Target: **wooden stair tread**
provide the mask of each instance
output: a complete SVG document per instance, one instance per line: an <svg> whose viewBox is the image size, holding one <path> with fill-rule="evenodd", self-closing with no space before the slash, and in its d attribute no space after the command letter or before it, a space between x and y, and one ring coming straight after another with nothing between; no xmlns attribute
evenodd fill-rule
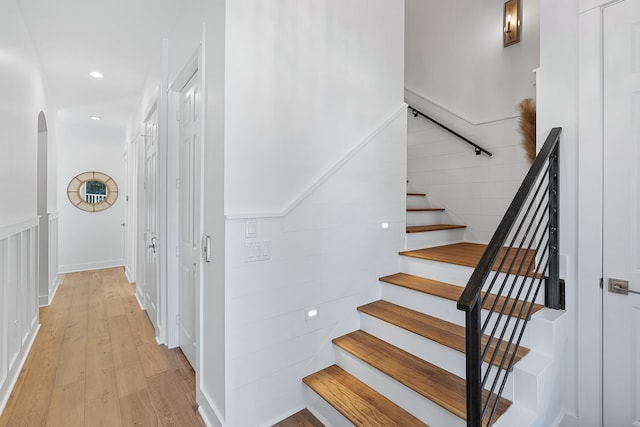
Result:
<svg viewBox="0 0 640 427"><path fill-rule="evenodd" d="M466 332L464 327L426 314L416 311L383 300L380 300L358 307L358 311L369 315L458 351L462 353L466 353ZM504 357L508 342L500 341L500 346L494 359L493 365L500 366L504 359L505 366L511 358L513 353L513 345L509 346L508 354ZM486 353L485 362L490 362L498 343L497 339L493 339L489 349ZM520 346L514 358L514 363L518 362L529 352L528 348ZM485 346L489 341L489 336L483 334L482 345Z"/></svg>
<svg viewBox="0 0 640 427"><path fill-rule="evenodd" d="M398 273L383 277L378 280L391 284L453 301L457 301L462 293L464 288L459 286L426 278L418 276L402 273ZM508 303L503 312L508 313L512 311L521 318L526 318L527 308L522 309L522 301L517 302L515 308L513 308L513 299L508 300L502 296L498 297L493 294L489 294L483 304L483 309L490 310L496 301L496 305L494 311L502 311L506 301ZM531 315L545 307L540 304L533 304L531 311ZM484 291L481 298L485 298L486 293Z"/></svg>
<svg viewBox="0 0 640 427"><path fill-rule="evenodd" d="M408 233L427 232L445 230L466 228L466 225L446 224L434 224L430 225L406 226L406 232Z"/></svg>
<svg viewBox="0 0 640 427"><path fill-rule="evenodd" d="M334 344L399 382L409 388L466 421L466 384L465 380L449 372L381 340L363 331L359 330L333 340ZM508 399L500 398L494 419L494 423L508 409L511 403ZM489 396L486 390L483 394L483 400Z"/></svg>
<svg viewBox="0 0 640 427"><path fill-rule="evenodd" d="M271 427L326 427L306 408L294 414L286 419L275 424Z"/></svg>
<svg viewBox="0 0 640 427"><path fill-rule="evenodd" d="M481 257L488 245L464 242L441 246L405 251L401 251L400 255L442 262L475 268L478 264ZM522 259L526 256L524 266L527 267L532 259L535 255L535 251L534 250L523 251L519 254L514 266L518 267ZM516 251L511 250L501 270L503 272L507 272ZM500 255L493 267L494 272L500 263ZM506 253L507 248L503 248L501 257Z"/></svg>
<svg viewBox="0 0 640 427"><path fill-rule="evenodd" d="M407 208L406 211L409 212L424 212L441 211L445 211L445 208Z"/></svg>
<svg viewBox="0 0 640 427"><path fill-rule="evenodd" d="M428 426L406 411L336 365L332 366L303 378L303 382L313 390L356 426L369 427L385 427Z"/></svg>
<svg viewBox="0 0 640 427"><path fill-rule="evenodd" d="M417 196L426 197L426 193L419 193L413 192L409 192L408 191L407 196Z"/></svg>

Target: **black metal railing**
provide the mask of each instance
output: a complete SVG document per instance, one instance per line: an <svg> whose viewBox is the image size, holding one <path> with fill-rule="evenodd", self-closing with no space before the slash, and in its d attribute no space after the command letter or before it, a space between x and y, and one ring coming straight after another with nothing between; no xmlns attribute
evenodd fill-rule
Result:
<svg viewBox="0 0 640 427"><path fill-rule="evenodd" d="M476 155L480 155L484 153L489 156L492 156L492 153L453 130L429 116L410 106L407 106L412 113L415 118L419 115L427 119L435 124L440 127L449 132L468 144L473 145Z"/></svg>
<svg viewBox="0 0 640 427"><path fill-rule="evenodd" d="M508 376L517 360L517 354L524 332L544 282L545 288L545 307L564 310L564 282L559 278L558 241L559 230L558 213L559 138L562 128L553 128L511 203L457 303L458 309L466 312L467 425L475 427L490 426L500 415L504 404L501 397L507 383Z"/></svg>

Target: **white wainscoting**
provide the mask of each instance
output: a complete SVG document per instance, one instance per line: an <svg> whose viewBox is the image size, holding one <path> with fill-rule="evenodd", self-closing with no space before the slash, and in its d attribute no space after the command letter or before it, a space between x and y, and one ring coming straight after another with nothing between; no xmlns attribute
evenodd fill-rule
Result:
<svg viewBox="0 0 640 427"><path fill-rule="evenodd" d="M0 226L0 412L2 412L16 381L39 328L38 295L38 245L39 219L36 217L22 222L8 225Z"/></svg>
<svg viewBox="0 0 640 427"><path fill-rule="evenodd" d="M59 284L58 271L58 212L48 213L49 225L48 231L49 235L48 244L49 248L48 257L48 300L47 305L50 304L54 297Z"/></svg>

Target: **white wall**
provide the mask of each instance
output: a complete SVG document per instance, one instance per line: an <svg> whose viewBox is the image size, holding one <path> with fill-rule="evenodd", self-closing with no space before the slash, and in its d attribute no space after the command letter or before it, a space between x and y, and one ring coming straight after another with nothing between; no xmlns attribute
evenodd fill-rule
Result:
<svg viewBox="0 0 640 427"><path fill-rule="evenodd" d="M403 68L404 10L402 1L300 2L296 1L268 2L243 0L227 3L225 162L226 262L227 318L227 401L226 420L228 426L269 426L304 406L301 378L333 362L332 338L358 327L356 306L375 298L379 292L378 277L399 269L397 252L403 243L406 166L406 122L403 104ZM245 262L245 244L264 241L271 242L271 261ZM311 323L304 320L304 308L318 305L321 317ZM245 238L245 219L256 220L257 237ZM386 233L378 231L381 220L392 221L392 230ZM362 143L361 151L347 154ZM382 128L380 133L367 140L371 133ZM324 174L337 166L333 174Z"/></svg>
<svg viewBox="0 0 640 427"><path fill-rule="evenodd" d="M284 217L254 219L257 226L257 236L245 238L246 219L228 220L227 229L228 393L227 423L231 426L270 426L304 406L301 381L303 377L335 362L331 339L359 328L359 323L356 307L379 298L378 277L397 272L399 268L398 250L404 243L406 131L405 112L401 111L392 122L314 191L311 195ZM271 260L252 262L245 261L246 244L270 242ZM303 313L309 307L319 307L319 319L307 322ZM391 222L391 230L381 233L379 226L382 219Z"/></svg>
<svg viewBox="0 0 640 427"><path fill-rule="evenodd" d="M90 124L86 126L59 123L58 132L58 147L59 249L60 272L89 270L123 265L123 229L121 225L125 218L123 193L125 173L123 153L123 132L119 130ZM69 202L66 192L69 183L76 175L87 171L98 171L108 175L114 179L119 189L118 198L113 206L101 212L86 212L78 209Z"/></svg>
<svg viewBox="0 0 640 427"><path fill-rule="evenodd" d="M520 43L504 48L502 44L502 21L503 1L475 2L470 0L436 1L408 0L406 4L406 43L405 98L408 104L433 117L491 152L494 157L475 156L473 148L421 118L409 118L408 176L409 189L427 193L432 206L446 208L449 222L466 224L465 240L486 243L490 238L529 167L519 133L516 105L524 98L535 98L535 75L532 71L539 63L539 49L538 0L523 0L522 34Z"/></svg>
<svg viewBox="0 0 640 427"><path fill-rule="evenodd" d="M0 3L0 97L0 193L0 199L4 201L0 206L0 225L5 225L36 216L37 138L38 115L41 110L45 112L49 133L49 158L55 155L55 128L56 120L55 109L46 89L37 55L15 0L8 0ZM49 178L56 176L55 162L49 162ZM55 197L49 194L49 210L56 210ZM51 187L53 192L55 188L55 181Z"/></svg>
<svg viewBox="0 0 640 427"><path fill-rule="evenodd" d="M560 138L560 235L559 248L561 259L561 273L566 270L566 309L570 316L571 321L568 326L566 351L561 371L564 375L558 376L554 399L559 399L567 414L562 425L572 425L576 422L578 389L576 379L578 363L576 348L577 343L576 324L580 308L577 304L578 286L577 278L578 240L577 226L578 222L577 197L578 169L578 133L577 129L579 105L578 100L578 0L562 1L540 0L540 68L537 74L537 93L538 107L537 124L538 144L539 148L552 127L562 126ZM586 418L578 425L596 425L600 420L596 418ZM582 357L592 358L599 351L593 348L593 354L586 354ZM597 410L598 402L592 402L594 407L588 410ZM591 334L596 334L597 327L589 329ZM584 105L588 105L592 101L583 99ZM597 371L592 371L590 375L597 376ZM599 386L593 382L588 387ZM579 286L589 286L587 282Z"/></svg>
<svg viewBox="0 0 640 427"><path fill-rule="evenodd" d="M294 0L267 2L255 0L238 0L227 5L225 164L233 166L225 168L225 210L228 216L282 213L316 180L370 132L373 124L382 122L397 109L403 79L403 32L397 29L402 0L386 0L337 2L328 0L318 0L306 5Z"/></svg>
<svg viewBox="0 0 640 427"><path fill-rule="evenodd" d="M522 32L520 42L503 49L502 34L503 0L492 0L480 2L469 0L452 0L444 2L435 0L407 0L405 58L406 56L405 87L475 123L486 122L514 115L514 106L525 98L534 96L533 86L535 80L531 71L539 65L539 0L522 0Z"/></svg>

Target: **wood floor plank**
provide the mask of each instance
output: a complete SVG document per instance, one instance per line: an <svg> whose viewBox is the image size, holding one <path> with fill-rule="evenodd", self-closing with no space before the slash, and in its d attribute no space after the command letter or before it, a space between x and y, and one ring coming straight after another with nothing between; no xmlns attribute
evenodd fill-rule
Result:
<svg viewBox="0 0 640 427"><path fill-rule="evenodd" d="M50 407L46 422L46 427L54 427L67 426L72 427L85 425L85 381L82 380L75 383L65 385L59 388L54 388L51 399Z"/></svg>
<svg viewBox="0 0 640 427"><path fill-rule="evenodd" d="M165 349L154 343L141 343L137 348L139 358L144 361L143 367L145 376L150 377L170 369L171 363Z"/></svg>
<svg viewBox="0 0 640 427"><path fill-rule="evenodd" d="M418 419L336 365L333 365L323 370L304 378L303 382L317 393L346 418L357 427L428 427Z"/></svg>
<svg viewBox="0 0 640 427"><path fill-rule="evenodd" d="M143 389L125 396L120 399L120 405L122 417L122 424L125 426L146 426L151 427L158 426L159 417L152 404L147 390Z"/></svg>
<svg viewBox="0 0 640 427"><path fill-rule="evenodd" d="M119 397L123 397L138 391L146 389L147 385L143 368L138 356L137 348L121 350L113 350L116 381Z"/></svg>
<svg viewBox="0 0 640 427"><path fill-rule="evenodd" d="M59 288L51 305L40 309L41 327L11 396L0 418L0 427L29 426L103 426L158 425L160 419L168 421L162 425L190 426L204 426L195 402L195 375L182 352L156 345L153 330L145 313L141 311L135 299L135 287L128 283L121 267L101 270L61 275ZM168 403L163 407L157 396L161 396ZM156 411L163 408L168 411L160 416ZM155 375L149 381L144 372ZM145 363L147 359L151 361L148 367Z"/></svg>
<svg viewBox="0 0 640 427"><path fill-rule="evenodd" d="M152 377L148 378L149 388L151 400L154 407L158 407L166 403L173 419L175 419L176 425L181 425L199 427L204 427L205 425L197 412L197 406L189 403L192 402L191 394L194 388L184 380L184 372L180 369L175 369L162 372Z"/></svg>
<svg viewBox="0 0 640 427"><path fill-rule="evenodd" d="M380 281L420 292L429 294L453 301L457 301L462 293L463 287L422 277L401 273L397 273L392 275L381 277ZM494 311L502 311L504 306L504 313L512 313L518 317L522 318L526 318L529 311L529 302L523 309L522 302L517 302L515 308L513 307L514 299L509 299L491 294L487 296L483 291L482 296L485 300L483 304L484 309L489 310L493 308L495 303ZM540 304L534 304L531 308L531 315L545 307Z"/></svg>
<svg viewBox="0 0 640 427"><path fill-rule="evenodd" d="M115 398L91 400L85 403L85 427L121 427L122 423L121 418L113 414L120 414L121 410L119 401L116 396Z"/></svg>
<svg viewBox="0 0 640 427"><path fill-rule="evenodd" d="M86 369L86 344L87 340L86 336L82 336L71 339L67 341L63 341L63 345L61 351L57 368L56 382L56 387L58 387L77 382L85 379Z"/></svg>

